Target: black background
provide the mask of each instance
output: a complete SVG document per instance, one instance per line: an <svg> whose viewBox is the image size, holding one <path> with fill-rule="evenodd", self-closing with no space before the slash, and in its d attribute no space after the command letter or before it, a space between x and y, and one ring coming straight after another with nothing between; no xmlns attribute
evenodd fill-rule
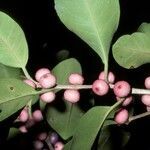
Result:
<svg viewBox="0 0 150 150"><path fill-rule="evenodd" d="M95 53L91 51L89 47L75 35L65 28L58 18L54 9L54 2L51 0L36 0L38 1L30 0L0 0L0 10L5 12L15 19L20 25L24 31L26 36L29 47L29 61L27 67L32 76L38 68L42 67L46 67L53 68L58 62L56 55L59 50L66 49L70 51L70 57L74 57L78 59L81 63L83 68L85 78L88 84L92 82L96 77L102 68L102 65L98 57ZM150 22L150 9L149 0L120 0L121 11L121 15L119 27L114 37L113 42L119 37L124 34L128 34L136 31L139 25L143 22ZM128 127L132 134L131 139L126 149L144 149L150 149L149 145L149 141L150 129L150 121L148 117L135 122ZM144 78L150 74L150 69L149 64L141 66L137 69L131 70L127 70L117 65L112 57L112 55L110 52L110 69L114 71L118 79L125 79L132 83L133 86L143 87ZM145 107L141 108L137 103L137 112L143 111Z"/></svg>

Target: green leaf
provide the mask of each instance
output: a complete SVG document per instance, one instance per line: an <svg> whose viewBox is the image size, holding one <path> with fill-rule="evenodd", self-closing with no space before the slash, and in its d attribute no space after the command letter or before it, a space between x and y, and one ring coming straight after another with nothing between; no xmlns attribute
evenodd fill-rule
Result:
<svg viewBox="0 0 150 150"><path fill-rule="evenodd" d="M142 32L146 34L150 34L150 23L142 23L138 29L139 32Z"/></svg>
<svg viewBox="0 0 150 150"><path fill-rule="evenodd" d="M15 67L24 68L28 60L28 48L26 40L24 33L19 25L10 17L4 13L2 12L0 12L0 63L1 63L5 65Z"/></svg>
<svg viewBox="0 0 150 150"><path fill-rule="evenodd" d="M69 58L69 51L64 49L62 50L61 50L56 53L56 57L59 62L64 60L68 58Z"/></svg>
<svg viewBox="0 0 150 150"><path fill-rule="evenodd" d="M74 72L75 73L79 73L81 74L82 72L80 63L75 59L73 58L69 58L71 59L67 59L63 61L62 61L58 64L52 69L52 73L56 76L57 80L57 84L68 84L68 78L70 74ZM41 101L40 102L40 106L41 110L44 110L46 105L47 104ZM56 90L58 91L54 91L57 92L61 90Z"/></svg>
<svg viewBox="0 0 150 150"><path fill-rule="evenodd" d="M83 115L83 111L81 110L77 104L73 104L69 102L64 102L63 104L59 103L57 105L53 106L48 106L48 112L46 112L46 117L48 122L53 129L57 131L62 138L66 140L67 139L71 136L73 135L79 120L82 116ZM64 110L59 110L58 107L60 107L59 104L61 104L61 109L64 108Z"/></svg>
<svg viewBox="0 0 150 150"><path fill-rule="evenodd" d="M68 102L61 101L61 99L56 99L56 103L53 103L49 105L47 105L46 117L48 122L52 128L58 132L63 139L68 139L73 134L79 119L83 114L82 110L80 108L77 104L72 104ZM79 63L76 59L71 58L63 61L56 66L52 71L53 73L57 78L58 85L59 84L68 84L68 78L70 74L74 72L82 74L81 73L81 67Z"/></svg>
<svg viewBox="0 0 150 150"><path fill-rule="evenodd" d="M23 75L23 73L21 69L19 68L17 68L6 66L0 63L0 79L3 78L12 78L21 79Z"/></svg>
<svg viewBox="0 0 150 150"><path fill-rule="evenodd" d="M13 138L19 134L20 134L20 130L17 128L11 127L9 130L8 137L7 138L8 140Z"/></svg>
<svg viewBox="0 0 150 150"><path fill-rule="evenodd" d="M130 35L125 35L119 38L115 44L113 46L113 56L118 64L123 67L129 69L137 68L138 67L144 64L149 63L150 63L150 35L145 33L139 32L137 32Z"/></svg>
<svg viewBox="0 0 150 150"><path fill-rule="evenodd" d="M31 87L27 85L21 81L17 79L12 79L8 78L10 79L1 79L0 82L0 88L1 86L0 95L0 121L1 121L8 117L19 110L20 109L28 103L29 101L34 99L35 100L36 91Z"/></svg>
<svg viewBox="0 0 150 150"><path fill-rule="evenodd" d="M76 34L83 40L100 56L102 60L105 65L108 65L108 57L110 45L113 35L116 30L118 26L119 18L120 15L119 0L67 0L55 0L55 8L59 17L66 27L70 30Z"/></svg>
<svg viewBox="0 0 150 150"><path fill-rule="evenodd" d="M104 106L96 106L91 109L86 113L84 115L80 120L80 121L76 129L76 131L74 135L73 136L72 140L68 143L66 144L64 150L91 150L91 148L94 142L97 135L97 134L102 127L103 124L107 116L109 111L110 111L110 107Z"/></svg>
<svg viewBox="0 0 150 150"><path fill-rule="evenodd" d="M103 127L100 133L98 144L98 150L110 150L121 149L126 145L129 140L130 136L130 134L119 127L114 125L109 125L111 126L107 126Z"/></svg>
<svg viewBox="0 0 150 150"><path fill-rule="evenodd" d="M57 80L57 84L67 84L69 83L68 80L69 75L73 73L79 73L81 74L82 72L80 63L75 59L73 58L69 58L71 59L67 59L59 63L52 71L55 76L56 76Z"/></svg>

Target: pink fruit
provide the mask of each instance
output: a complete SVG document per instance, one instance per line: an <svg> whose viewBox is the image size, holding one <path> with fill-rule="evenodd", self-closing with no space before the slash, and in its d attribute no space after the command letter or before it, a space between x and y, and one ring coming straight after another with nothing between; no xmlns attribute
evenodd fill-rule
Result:
<svg viewBox="0 0 150 150"><path fill-rule="evenodd" d="M29 117L28 111L25 107L21 112L19 116L19 120L22 122L26 122L27 121Z"/></svg>
<svg viewBox="0 0 150 150"><path fill-rule="evenodd" d="M69 83L71 84L78 85L82 85L84 81L84 78L82 77L83 76L77 73L73 73L75 74L71 74L69 77Z"/></svg>
<svg viewBox="0 0 150 150"><path fill-rule="evenodd" d="M149 113L150 109L150 106L146 106L146 109Z"/></svg>
<svg viewBox="0 0 150 150"><path fill-rule="evenodd" d="M35 120L33 118L29 118L27 122L25 123L25 127L28 129L34 126L35 124Z"/></svg>
<svg viewBox="0 0 150 150"><path fill-rule="evenodd" d="M44 146L43 142L39 140L35 140L37 141L34 141L33 145L36 150L41 150Z"/></svg>
<svg viewBox="0 0 150 150"><path fill-rule="evenodd" d="M150 95L142 95L141 99L143 104L147 106L150 106Z"/></svg>
<svg viewBox="0 0 150 150"><path fill-rule="evenodd" d="M23 125L19 127L20 132L25 133L27 133L28 132L27 128Z"/></svg>
<svg viewBox="0 0 150 150"><path fill-rule="evenodd" d="M40 96L40 99L45 102L48 103L52 102L53 101L54 101L56 96L54 92L50 91L50 92L45 93Z"/></svg>
<svg viewBox="0 0 150 150"><path fill-rule="evenodd" d="M64 93L64 99L72 103L74 103L78 102L80 98L80 94L78 90L73 90L67 89L69 90L65 90Z"/></svg>
<svg viewBox="0 0 150 150"><path fill-rule="evenodd" d="M50 134L50 140L51 144L55 145L56 143L56 141L57 143L59 138L57 133L54 132Z"/></svg>
<svg viewBox="0 0 150 150"><path fill-rule="evenodd" d="M131 91L131 88L128 82L124 81L119 81L117 82L116 82L113 89L116 96L119 97L125 97L129 95Z"/></svg>
<svg viewBox="0 0 150 150"><path fill-rule="evenodd" d="M50 71L48 68L42 68L38 70L35 75L35 78L38 82L42 76L51 72Z"/></svg>
<svg viewBox="0 0 150 150"><path fill-rule="evenodd" d="M114 83L115 79L115 74L114 76L113 72L109 72L108 75L108 82L110 83ZM97 79L105 80L105 74L103 70L99 75L99 78Z"/></svg>
<svg viewBox="0 0 150 150"><path fill-rule="evenodd" d="M132 102L133 98L132 96L127 96L129 97L126 97L122 104L122 106L127 106ZM119 101L121 99L118 97L116 97L117 101Z"/></svg>
<svg viewBox="0 0 150 150"><path fill-rule="evenodd" d="M126 109L122 109L118 111L115 116L115 122L120 125L123 124L124 124L128 121L129 115L128 111Z"/></svg>
<svg viewBox="0 0 150 150"><path fill-rule="evenodd" d="M43 116L41 110L35 110L32 114L33 120L37 122L42 121L43 120Z"/></svg>
<svg viewBox="0 0 150 150"><path fill-rule="evenodd" d="M109 89L109 85L108 85L106 81L105 83L105 81L100 79L100 80L93 81L95 82L92 84L92 89L94 93L100 96L102 96L108 93Z"/></svg>
<svg viewBox="0 0 150 150"><path fill-rule="evenodd" d="M47 138L47 133L45 132L43 132L41 133L36 137L40 140L43 141Z"/></svg>
<svg viewBox="0 0 150 150"><path fill-rule="evenodd" d="M145 87L148 89L150 89L150 77L147 77L145 80Z"/></svg>
<svg viewBox="0 0 150 150"><path fill-rule="evenodd" d="M61 142L56 142L56 144L54 146L54 150L63 150L64 146L65 145Z"/></svg>
<svg viewBox="0 0 150 150"><path fill-rule="evenodd" d="M35 84L32 80L26 79L24 80L23 81L23 82L34 88L37 86Z"/></svg>
<svg viewBox="0 0 150 150"><path fill-rule="evenodd" d="M40 78L39 82L40 84L43 88L51 88L51 87L55 86L56 82L56 77L53 75L49 73L44 75Z"/></svg>

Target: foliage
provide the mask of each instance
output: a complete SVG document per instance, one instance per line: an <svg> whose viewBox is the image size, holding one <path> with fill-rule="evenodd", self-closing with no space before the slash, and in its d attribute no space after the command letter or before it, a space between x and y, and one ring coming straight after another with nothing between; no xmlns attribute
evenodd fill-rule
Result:
<svg viewBox="0 0 150 150"><path fill-rule="evenodd" d="M99 150L112 150L113 138L112 130L118 133L118 140L120 137L120 148L124 147L129 142L130 134L117 125L117 121L114 121L114 117L118 113L122 103L126 99L121 97L118 102L113 102L113 106L107 105L97 106L96 100L93 92L87 99L75 104L64 100L62 94L63 90L70 89L76 90L85 89L92 90L92 85L70 85L68 78L71 73L75 73L82 74L82 69L78 60L74 58L65 59L67 54L62 53L62 58L59 53L59 60L63 60L52 69L51 73L56 76L57 80L56 86L46 89L43 88L31 77L26 69L26 65L28 61L28 45L23 31L19 25L9 16L1 11L0 13L0 89L0 121L9 120L9 117L14 117L13 123L15 124L17 119L15 113L20 112L23 108L27 108L31 119L32 117L32 106L34 107L40 105L39 107L42 111L45 119L49 126L48 130L55 130L59 135L65 144L64 149L67 150L89 150L95 147ZM108 78L109 64L109 53L113 36L118 27L120 14L119 0L64 0L66 1L59 0L55 0L55 9L60 19L68 29L74 33L90 46L90 48L96 52L103 63L106 77L106 82L112 90L114 85L108 83L107 76ZM114 58L119 65L127 69L136 68L142 65L150 62L150 23L142 23L136 32L130 35L123 35L113 44L112 49ZM54 91L56 95L56 101L47 104L40 100L39 96L44 93L50 92ZM133 113L133 108L131 112L128 121L125 126L129 124L133 120L149 115L149 113L147 112L134 118ZM131 94L150 94L150 90L139 90L132 88L130 95ZM10 129L9 136L11 138L18 133L18 130L12 126ZM27 78L35 84L35 89L22 81ZM88 109L84 109L86 106L85 102L89 102L92 96L93 104Z"/></svg>

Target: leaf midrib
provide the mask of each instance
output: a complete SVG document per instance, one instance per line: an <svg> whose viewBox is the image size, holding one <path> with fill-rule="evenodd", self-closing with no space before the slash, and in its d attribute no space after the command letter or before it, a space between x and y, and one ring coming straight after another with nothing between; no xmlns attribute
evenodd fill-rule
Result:
<svg viewBox="0 0 150 150"><path fill-rule="evenodd" d="M97 26L94 19L93 20L94 17L91 10L89 6L89 2L88 4L87 0L84 0L85 5L89 13L89 17L91 20L91 22L94 28L96 34L98 38L99 44L100 47L99 47L102 53L103 57L102 59L104 64L107 63L107 57L104 51L105 50L104 47L100 38L99 32L97 28Z"/></svg>
<svg viewBox="0 0 150 150"><path fill-rule="evenodd" d="M15 51L11 48L10 44L8 44L7 40L2 37L0 37L0 38L2 41L6 46L7 47L9 48L7 50L10 54L10 50L9 52L10 49L12 53L13 51L13 55L21 67L22 65L20 62L20 61L14 52Z"/></svg>

